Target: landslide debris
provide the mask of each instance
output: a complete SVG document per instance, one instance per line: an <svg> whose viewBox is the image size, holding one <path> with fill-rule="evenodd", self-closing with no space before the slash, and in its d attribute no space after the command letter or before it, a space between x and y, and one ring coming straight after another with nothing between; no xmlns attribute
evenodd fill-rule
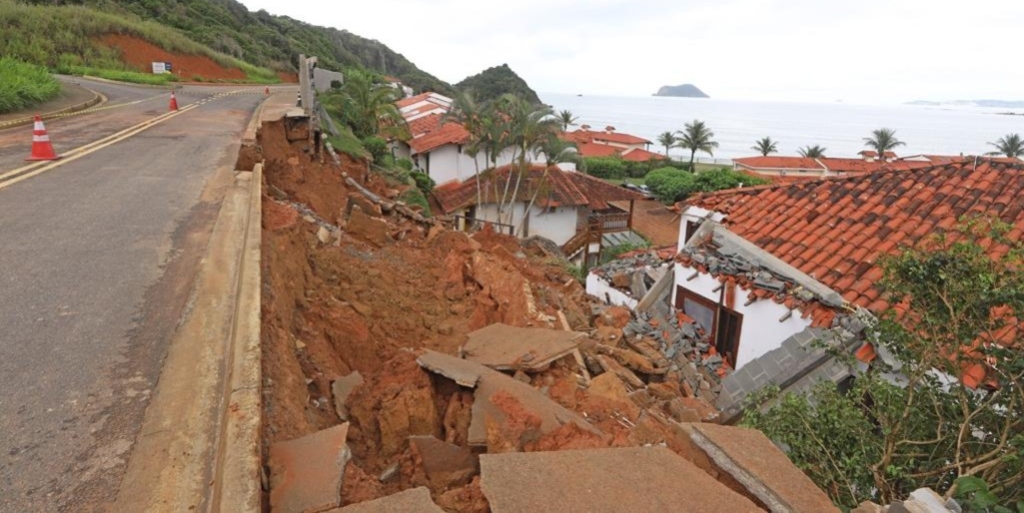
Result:
<svg viewBox="0 0 1024 513"><path fill-rule="evenodd" d="M445 219L417 219L394 201L405 188L367 170L367 164L342 155L337 162L317 156L305 141L288 143L283 121L264 123L257 141L264 162L262 266L263 282L262 310L264 422L264 455L277 443L298 439L349 421L346 444L352 455L345 466L340 498L342 507L425 486L444 511L489 511L480 487L478 454L662 445L687 458L728 486L742 489L700 457L677 421L714 421L715 408L680 385L680 374L653 344L626 343L622 330L634 319L628 310L608 307L587 296L581 284L540 243L522 245L514 238L484 230L471 235L451 229ZM470 333L499 323L512 327L582 332L582 338L570 337L577 348L541 365L506 365L504 373L461 358ZM476 368L465 376L430 365L432 359Z"/></svg>

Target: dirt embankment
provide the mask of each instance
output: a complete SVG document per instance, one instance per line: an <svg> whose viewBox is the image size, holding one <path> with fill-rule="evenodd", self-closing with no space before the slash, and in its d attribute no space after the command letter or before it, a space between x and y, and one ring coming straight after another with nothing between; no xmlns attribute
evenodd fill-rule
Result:
<svg viewBox="0 0 1024 513"><path fill-rule="evenodd" d="M96 39L103 45L120 50L123 61L142 72L152 72L152 62L172 62L172 74L186 80L241 80L246 78L245 72L240 69L223 67L207 56L170 53L148 41L133 36L121 34L108 34Z"/></svg>
<svg viewBox="0 0 1024 513"><path fill-rule="evenodd" d="M347 438L354 458L346 465L342 497L344 504L362 502L418 486L428 486L435 501L447 511L481 512L490 510L479 488L479 474L469 462L480 452L537 451L665 444L737 491L743 487L715 469L670 418L669 403L705 418L714 409L680 390L677 377L629 371L651 366L623 348L597 358L614 371L591 375L571 356L535 373L517 372L515 378L552 401L586 419L594 432L569 422L554 430L541 429L542 418L515 396L499 391L486 398L501 418L486 417L486 446L469 445L472 409L481 394L418 365L417 356L424 348L456 356L470 332L498 322L521 327L563 328L562 315L569 328L590 334L581 347L588 360L596 348L622 345L622 329L631 317L628 311L596 307L579 283L537 246L523 247L516 239L486 231L469 236L437 224L414 222L370 202L346 183L344 173L383 198L395 198L401 192L377 175L365 176L366 165L343 156L340 168L313 158L304 142L288 144L283 122L265 123L258 138L265 165L262 256L263 291L264 446L300 437L341 423L344 415L351 424ZM336 405L331 383L356 371L365 379Z"/></svg>

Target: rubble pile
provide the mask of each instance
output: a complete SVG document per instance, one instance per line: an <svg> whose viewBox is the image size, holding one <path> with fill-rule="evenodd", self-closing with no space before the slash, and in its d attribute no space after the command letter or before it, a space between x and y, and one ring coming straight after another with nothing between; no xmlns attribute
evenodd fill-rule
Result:
<svg viewBox="0 0 1024 513"><path fill-rule="evenodd" d="M662 248L658 249L643 249L624 254L619 257L591 270L591 273L601 278L615 288L637 300L642 299L654 285L657 281L661 279L669 269L675 252L673 248Z"/></svg>
<svg viewBox="0 0 1024 513"><path fill-rule="evenodd" d="M302 143L286 144L281 124L267 123L259 135L264 160L262 344L263 348L264 440L270 486L268 500L271 511L359 511L387 503L433 505L449 512L487 512L491 508L481 486L481 456L576 449L587 450L658 445L669 449L727 487L747 496L741 487L698 454L681 422L716 422L713 402L724 365L693 320L672 316L666 304L634 317L628 309L598 304L552 255L542 240L526 243L485 229L472 235L452 230L446 219L425 219L396 200L403 190L345 156L319 163Z"/></svg>

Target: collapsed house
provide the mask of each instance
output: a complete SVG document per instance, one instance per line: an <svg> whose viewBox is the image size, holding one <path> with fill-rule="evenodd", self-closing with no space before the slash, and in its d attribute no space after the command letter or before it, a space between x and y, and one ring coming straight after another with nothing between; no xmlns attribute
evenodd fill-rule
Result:
<svg viewBox="0 0 1024 513"><path fill-rule="evenodd" d="M824 378L838 383L851 377L855 370L832 357L827 347L840 347L856 355L861 367L887 354L867 343L864 331L889 306L878 283L883 274L878 258L924 242L930 235L955 228L966 214L992 215L1013 226L1007 237L1018 240L1024 232L1024 164L998 159L968 158L919 169L882 171L861 176L757 187L699 195L677 205L682 215L678 253L672 262L660 265L671 277L671 286L652 289L658 300L636 297L632 278L617 278L606 269L597 269L588 279L588 292L611 297L613 288L622 302L645 312L658 303L670 302L673 311L695 321L701 328L700 339L734 369L721 380L721 388L715 403L727 420L742 412L744 397L770 383L789 391L805 391ZM973 387L985 381L985 368L977 364L963 373L964 384ZM996 257L1009 250L995 241L987 249Z"/></svg>

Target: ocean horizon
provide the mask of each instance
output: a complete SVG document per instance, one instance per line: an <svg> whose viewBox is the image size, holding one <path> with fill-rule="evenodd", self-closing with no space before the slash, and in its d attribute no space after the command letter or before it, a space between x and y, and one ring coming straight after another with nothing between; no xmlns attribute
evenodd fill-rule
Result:
<svg viewBox="0 0 1024 513"><path fill-rule="evenodd" d="M767 136L778 142L779 155L797 155L798 148L818 144L826 148L826 156L855 158L865 148L863 138L870 136L872 130L884 127L894 129L898 138L907 144L894 150L901 156L924 154L959 155L982 155L995 149L987 144L1011 133L1024 133L1024 116L999 114L1005 112L1022 113L1023 109L987 108L966 106L862 105L839 102L831 103L814 103L659 97L626 97L540 93L541 100L558 111L569 109L578 119L577 124L588 124L596 131L612 125L616 131L633 134L653 141L650 150L664 153L664 148L657 144L657 137L661 132L682 130L685 124L695 119L703 120L714 132L719 145L712 158L705 154L697 154L701 162L710 162L714 159L726 165L729 159L758 155L751 148L757 140ZM689 159L689 152L674 147L671 156Z"/></svg>

